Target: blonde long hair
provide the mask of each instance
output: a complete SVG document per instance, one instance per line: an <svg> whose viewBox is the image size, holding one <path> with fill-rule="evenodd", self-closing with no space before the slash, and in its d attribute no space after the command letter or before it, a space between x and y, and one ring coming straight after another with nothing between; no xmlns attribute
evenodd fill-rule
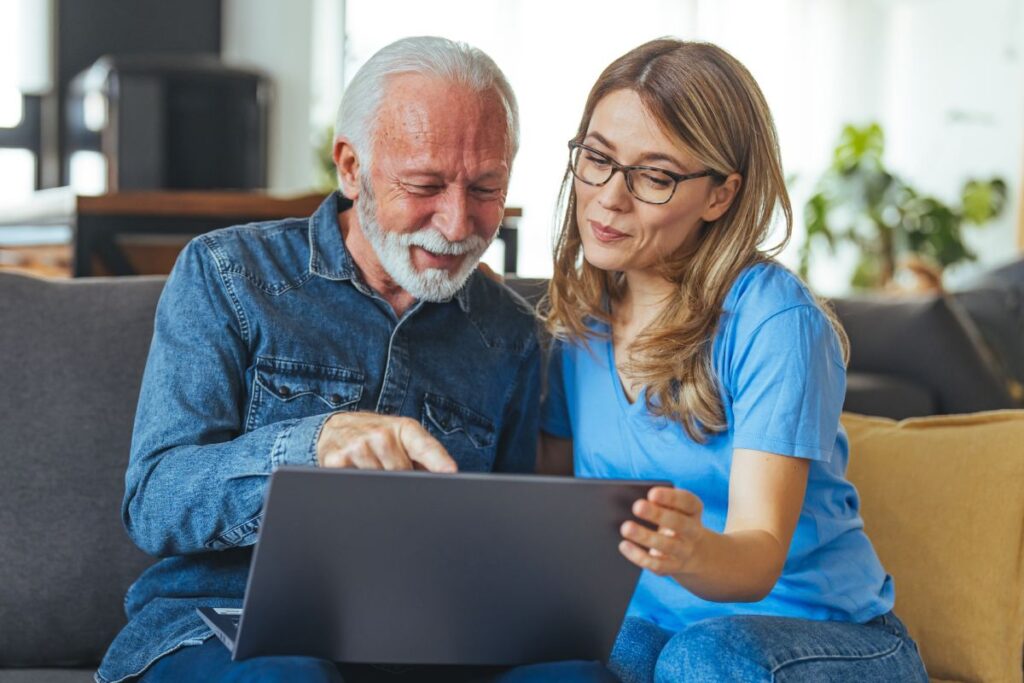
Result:
<svg viewBox="0 0 1024 683"><path fill-rule="evenodd" d="M775 126L763 94L748 70L727 52L712 44L661 39L643 44L617 59L603 71L589 94L577 134L583 140L597 104L610 93L627 88L638 95L649 114L698 161L718 175L716 182L732 173L741 174L741 185L729 209L718 220L701 225L695 244L663 258L657 267L660 275L675 285L675 292L651 326L634 341L629 350L629 373L646 386L647 407L652 413L681 423L690 437L699 442L728 428L712 359L712 345L727 294L741 272L751 265L772 260L787 244L792 231L792 211L785 184ZM567 169L558 203L565 213L555 242L554 273L541 309L548 331L559 340L586 340L596 335L587 319L611 322L607 305L621 299L626 287L622 272L603 272L583 259L573 176ZM764 249L777 209L783 214L785 231L780 243ZM829 308L821 307L836 331L845 357L849 354L846 337Z"/></svg>

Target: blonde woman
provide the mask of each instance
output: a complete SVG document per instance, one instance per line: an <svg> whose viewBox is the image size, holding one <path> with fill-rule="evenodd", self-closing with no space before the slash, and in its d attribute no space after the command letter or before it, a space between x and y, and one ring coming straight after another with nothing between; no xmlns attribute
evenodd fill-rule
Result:
<svg viewBox="0 0 1024 683"><path fill-rule="evenodd" d="M542 469L574 468L576 476L667 479L675 486L654 489L632 507L635 518L622 524L620 553L644 569L612 658L612 668L624 681L782 681L927 680L916 646L893 612L894 588L864 532L856 490L845 478L849 444L838 422L845 389L846 340L840 328L799 279L771 259L781 246L764 249L774 215L780 210L788 240L791 217L774 126L762 93L748 71L728 53L712 45L665 39L644 44L611 63L591 90L576 137L570 143L570 163L563 189L564 216L544 315L556 340L544 409Z"/></svg>

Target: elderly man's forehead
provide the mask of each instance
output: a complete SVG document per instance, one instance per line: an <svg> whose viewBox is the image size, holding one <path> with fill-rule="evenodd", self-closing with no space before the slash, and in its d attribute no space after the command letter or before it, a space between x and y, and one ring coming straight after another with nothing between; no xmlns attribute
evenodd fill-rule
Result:
<svg viewBox="0 0 1024 683"><path fill-rule="evenodd" d="M378 114L378 131L388 127L402 128L408 133L418 130L428 134L433 130L451 128L459 129L469 126L494 127L496 132L507 136L507 114L500 95L496 90L476 91L466 85L443 80L439 78L409 74L402 74L389 79Z"/></svg>
<svg viewBox="0 0 1024 683"><path fill-rule="evenodd" d="M374 145L380 151L381 145L391 148L438 144L444 146L459 146L468 145L479 150L500 150L506 161L511 162L511 143L504 103L497 91L476 91L464 85L422 76L404 75L393 79L385 90L374 133Z"/></svg>

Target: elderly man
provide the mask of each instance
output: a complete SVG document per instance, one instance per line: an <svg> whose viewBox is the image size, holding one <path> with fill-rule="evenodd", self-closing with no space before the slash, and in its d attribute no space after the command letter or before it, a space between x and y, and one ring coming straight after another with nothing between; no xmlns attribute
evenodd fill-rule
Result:
<svg viewBox="0 0 1024 683"><path fill-rule="evenodd" d="M125 598L129 622L111 645L97 674L98 681L273 680L295 681L464 679L485 674L516 680L598 680L609 675L597 664L565 663L500 672L447 669L348 667L302 657L268 657L233 663L194 611L197 606L240 606L269 473L283 465L399 470L528 472L533 469L538 419L538 350L531 313L502 286L475 272L477 262L499 228L518 135L517 109L511 89L494 63L479 50L436 37L400 40L377 53L353 79L339 110L334 153L342 193L330 196L312 217L234 227L197 237L180 255L161 299L138 409L123 510L124 525L138 546L161 559L138 579Z"/></svg>

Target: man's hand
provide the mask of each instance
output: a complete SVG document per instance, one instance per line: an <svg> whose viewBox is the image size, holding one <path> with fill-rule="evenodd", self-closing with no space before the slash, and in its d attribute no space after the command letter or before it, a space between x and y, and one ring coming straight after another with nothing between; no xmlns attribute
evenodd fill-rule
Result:
<svg viewBox="0 0 1024 683"><path fill-rule="evenodd" d="M421 469L441 473L455 473L458 466L441 444L419 424L410 418L387 416L366 412L336 413L326 421L317 443L317 460L322 467L348 468L391 471Z"/></svg>

